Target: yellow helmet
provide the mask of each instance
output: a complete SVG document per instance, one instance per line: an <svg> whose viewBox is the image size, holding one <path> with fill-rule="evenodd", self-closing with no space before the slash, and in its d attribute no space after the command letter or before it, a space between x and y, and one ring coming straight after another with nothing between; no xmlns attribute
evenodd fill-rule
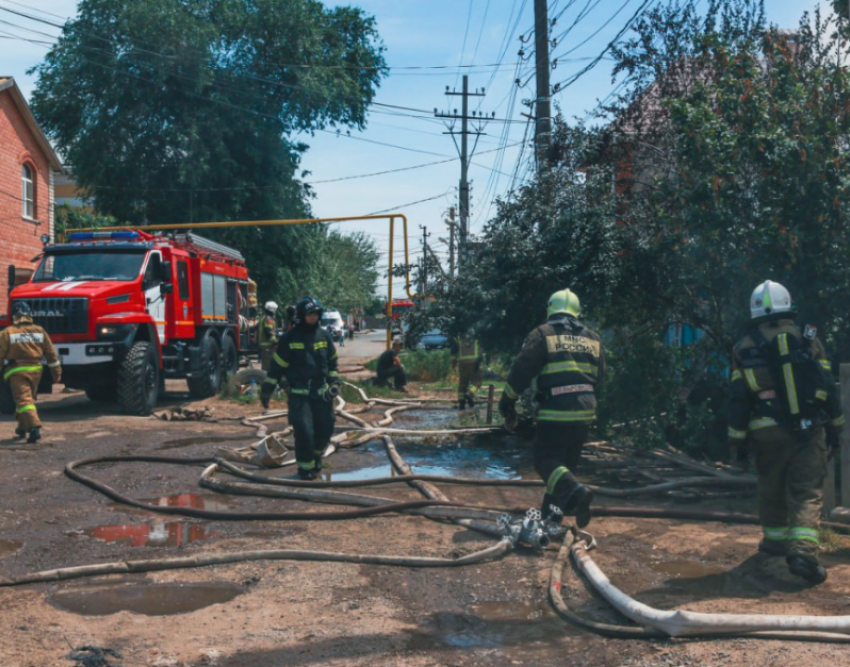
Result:
<svg viewBox="0 0 850 667"><path fill-rule="evenodd" d="M547 318L557 314L562 313L571 315L579 318L581 310L580 303L578 296L568 289L566 289L553 293L548 302Z"/></svg>

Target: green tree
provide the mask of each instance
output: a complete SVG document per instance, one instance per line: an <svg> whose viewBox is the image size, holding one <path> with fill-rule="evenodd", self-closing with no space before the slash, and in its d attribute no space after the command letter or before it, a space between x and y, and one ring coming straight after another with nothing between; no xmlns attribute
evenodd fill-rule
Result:
<svg viewBox="0 0 850 667"><path fill-rule="evenodd" d="M369 104L386 69L374 20L357 8L326 8L316 0L151 0L129 3L112 0L82 0L75 19L65 24L59 40L37 68L38 82L31 102L35 113L68 162L73 165L78 184L94 196L98 212L135 224L204 221L251 220L310 217L309 190L299 179L299 160L307 145L290 138L297 132L311 132L328 127L363 128ZM293 271L304 259L320 229L303 227L230 230L209 234L244 251L262 289L283 289L294 284Z"/></svg>
<svg viewBox="0 0 850 667"><path fill-rule="evenodd" d="M326 307L336 309L344 313L370 305L376 299L376 290L379 273L377 269L380 254L374 240L369 236L360 232L348 235L333 231L322 230L322 234L312 239L311 261L297 276L297 291L288 293L286 301L292 301L306 294L319 298Z"/></svg>

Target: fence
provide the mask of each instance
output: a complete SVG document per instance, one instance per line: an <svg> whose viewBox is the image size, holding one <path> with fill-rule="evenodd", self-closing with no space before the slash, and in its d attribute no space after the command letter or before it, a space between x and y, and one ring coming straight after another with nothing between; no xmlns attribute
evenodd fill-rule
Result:
<svg viewBox="0 0 850 667"><path fill-rule="evenodd" d="M850 517L850 364L840 364L839 381L841 389L842 405L844 413L847 417L847 421L840 435L840 454L834 458L827 467L827 476L824 486L824 513L827 517L838 506L839 512L843 509ZM840 488L837 488L836 480L840 483Z"/></svg>

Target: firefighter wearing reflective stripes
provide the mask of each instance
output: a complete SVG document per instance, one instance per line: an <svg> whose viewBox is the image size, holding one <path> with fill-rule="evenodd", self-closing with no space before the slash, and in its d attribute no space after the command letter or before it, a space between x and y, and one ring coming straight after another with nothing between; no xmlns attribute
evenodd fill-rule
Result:
<svg viewBox="0 0 850 667"><path fill-rule="evenodd" d="M4 368L3 377L10 387L16 407L17 426L15 432L16 437L21 438L28 436L27 443L36 443L40 438L41 423L39 419L35 403L42 372L42 358L47 360L54 382L61 381L61 365L53 344L45 330L40 326L33 323L29 306L26 302L16 302L13 309L13 325L0 332L0 368Z"/></svg>
<svg viewBox="0 0 850 667"><path fill-rule="evenodd" d="M471 409L474 405L475 397L483 381L482 372L482 361L478 340L468 336L455 339L452 345L452 355L457 363L459 378L458 390L457 394L458 408L462 410L468 405Z"/></svg>
<svg viewBox="0 0 850 667"><path fill-rule="evenodd" d="M537 428L534 449L535 468L547 485L542 511L545 517L550 514L552 505L559 507L566 514L575 512L578 525L584 527L590 520L591 492L575 478L574 473L591 424L596 418L596 389L604 373L605 355L598 335L579 321L580 304L577 296L568 289L553 294L549 301L548 321L530 333L509 374L506 388L500 402L500 410L508 425L513 419L514 404L535 378L540 408L537 415Z"/></svg>
<svg viewBox="0 0 850 667"><path fill-rule="evenodd" d="M278 308L276 303L271 301L266 303L264 307L265 313L258 328L258 345L260 353L262 370L267 371L270 369L272 361L278 342L276 332L276 327L275 314Z"/></svg>
<svg viewBox="0 0 850 667"><path fill-rule="evenodd" d="M271 368L261 390L261 400L264 407L268 408L269 400L277 385L281 384L288 393L289 424L293 427L298 471L301 479L311 480L317 477L322 467L322 458L333 434L335 417L332 397L339 389L338 356L331 336L318 325L322 309L319 301L306 296L298 305L298 324L280 339Z"/></svg>
<svg viewBox="0 0 850 667"><path fill-rule="evenodd" d="M754 329L734 346L729 411L729 441L735 458L745 459L747 444L754 453L758 479L758 503L763 535L759 550L770 555L784 555L792 572L816 583L826 580L826 573L817 560L819 541L819 521L822 510L822 489L826 473L827 443L837 448L837 435L844 423L839 394L826 353L813 328L809 327L803 332L794 321L790 296L782 285L768 281L757 287L750 302ZM794 365L789 362L772 368L766 349L773 344L780 355L795 347L803 346L814 367L825 372L827 380L815 393L815 401L820 403L820 416L804 424L807 428L792 428L794 415L799 413L803 397L798 396L799 378L794 378Z"/></svg>

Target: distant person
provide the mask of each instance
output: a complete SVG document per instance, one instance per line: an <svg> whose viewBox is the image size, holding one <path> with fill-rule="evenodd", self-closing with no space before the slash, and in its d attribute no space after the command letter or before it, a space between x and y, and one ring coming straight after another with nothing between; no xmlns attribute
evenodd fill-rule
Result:
<svg viewBox="0 0 850 667"><path fill-rule="evenodd" d="M345 345L346 331L346 326L347 325L343 324L340 329L340 340L339 338L340 347L344 347Z"/></svg>
<svg viewBox="0 0 850 667"><path fill-rule="evenodd" d="M3 380L9 384L16 407L17 426L15 432L16 439L27 437L27 444L35 444L41 437L41 425L35 403L43 369L42 358L46 359L55 383L61 382L61 367L59 358L49 336L41 326L34 324L29 303L22 301L16 301L13 307L13 324L0 332L0 368L8 362L3 374Z"/></svg>
<svg viewBox="0 0 850 667"><path fill-rule="evenodd" d="M470 408L474 408L475 397L483 382L482 361L478 341L471 336L462 336L453 340L450 347L453 364L457 365L459 377L457 396L458 410L464 410L466 405Z"/></svg>
<svg viewBox="0 0 850 667"><path fill-rule="evenodd" d="M406 385L407 381L404 367L398 355L403 346L400 338L396 337L392 342L391 348L382 353L378 359L377 370L376 386L388 387L391 378L393 381L393 388L403 393L407 393Z"/></svg>
<svg viewBox="0 0 850 667"><path fill-rule="evenodd" d="M261 363L261 369L267 372L271 366L272 359L278 343L277 334L276 313L278 309L278 304L273 301L267 301L264 306L264 314L259 324L258 331L258 345L260 353Z"/></svg>

